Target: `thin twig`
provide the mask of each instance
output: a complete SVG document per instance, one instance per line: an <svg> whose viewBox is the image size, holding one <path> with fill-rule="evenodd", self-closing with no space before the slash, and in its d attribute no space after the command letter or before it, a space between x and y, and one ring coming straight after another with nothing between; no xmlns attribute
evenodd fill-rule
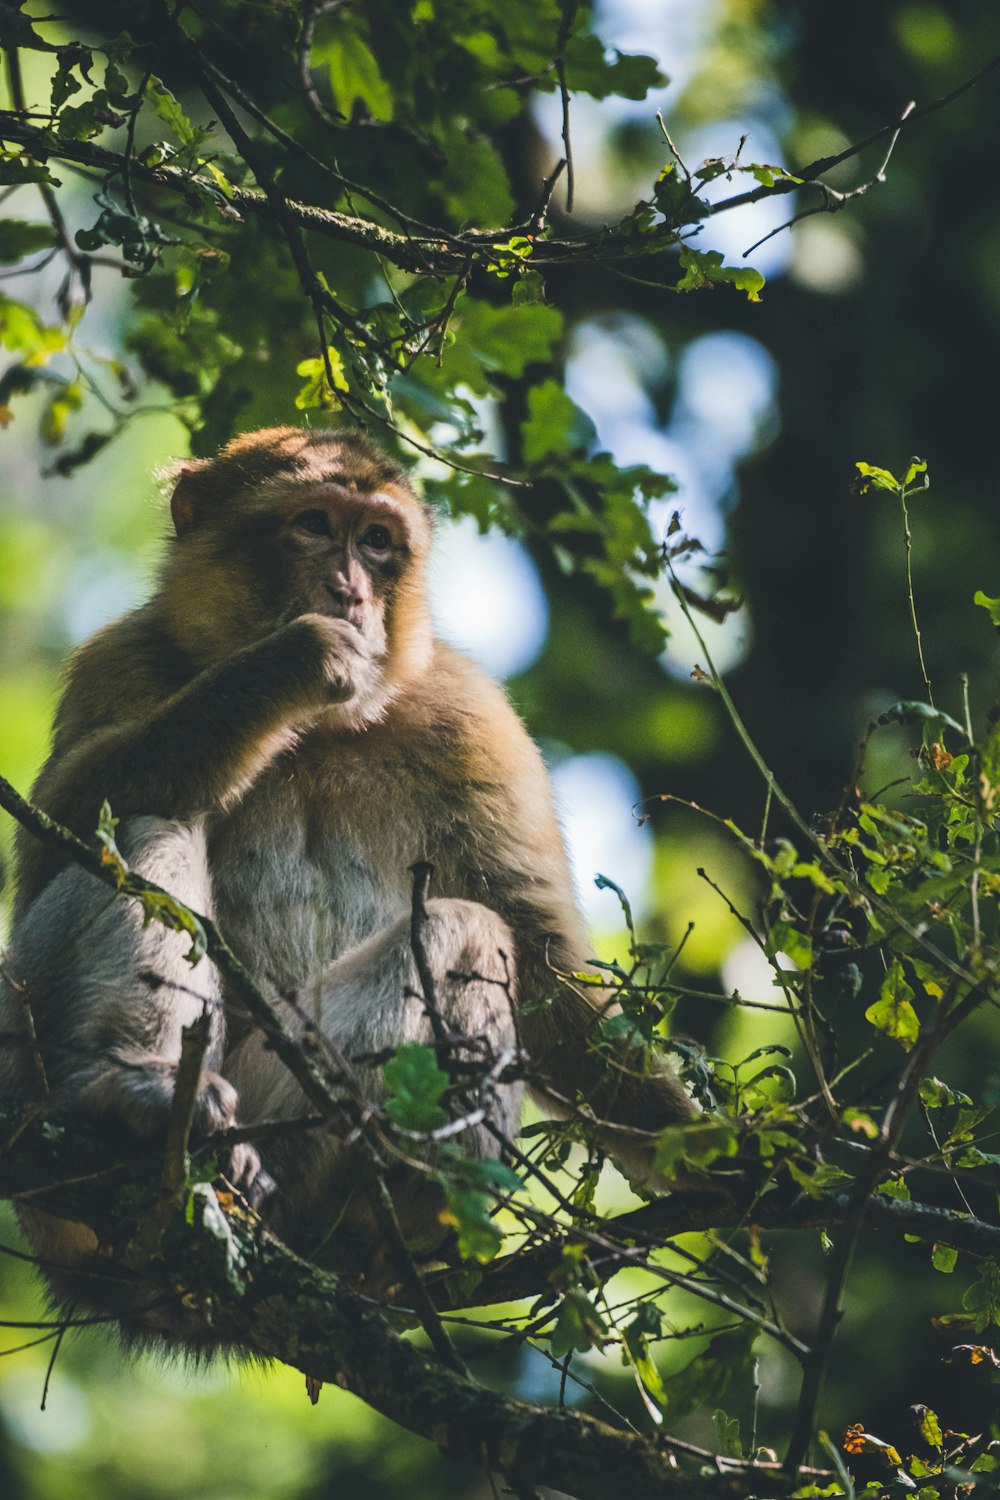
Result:
<svg viewBox="0 0 1000 1500"><path fill-rule="evenodd" d="M427 236L449 239L448 233L414 218L398 208L382 195L341 173L335 165L321 159L298 142L270 117L240 85L208 59L203 59L205 69L215 82L280 144L316 170L334 181L348 193L358 194L394 219L405 234L416 230Z"/></svg>
<svg viewBox="0 0 1000 1500"><path fill-rule="evenodd" d="M870 179L848 191L839 191L822 182L803 180L802 186L815 188L820 192L822 201L810 208L805 209L763 236L742 253L744 259L773 237L809 217L821 212L835 212L841 210L854 200L864 195L874 184L884 182L888 165L904 124L916 108L915 101L911 101L902 112L899 123L891 137L889 145L880 167Z"/></svg>
<svg viewBox="0 0 1000 1500"><path fill-rule="evenodd" d="M40 1410L44 1412L46 1408L48 1393L56 1361L66 1334L68 1325L64 1324L55 1336L52 1351L48 1363L44 1380L40 1406Z"/></svg>
<svg viewBox="0 0 1000 1500"><path fill-rule="evenodd" d="M367 1182L368 1194L379 1230L386 1236L394 1262L419 1319L436 1353L443 1364L465 1379L469 1379L469 1373L443 1325L440 1314L432 1299L409 1250L390 1194L382 1172L378 1170Z"/></svg>
<svg viewBox="0 0 1000 1500"><path fill-rule="evenodd" d="M540 236L545 227L548 213L555 187L562 173L566 169L567 161L564 156L558 162L552 172L543 180L540 201L533 215L528 227L529 234L534 237Z"/></svg>
<svg viewBox="0 0 1000 1500"><path fill-rule="evenodd" d="M902 123L908 128L950 104L963 94L976 86L1000 65L1000 53L953 90L929 104L911 111L902 122L897 118L833 155L815 160L797 173L799 181L780 180L770 188L764 185L710 205L711 215L739 208L766 198L792 192L804 183L811 182L842 163L855 157L877 142L898 133Z"/></svg>
<svg viewBox="0 0 1000 1500"><path fill-rule="evenodd" d="M471 249L476 258L490 258L496 241L510 238L511 227L480 231L464 231L459 237L435 232L426 236L401 234L369 220L289 199L284 201L284 213L299 226L373 251L405 270L445 275L460 268ZM676 228L666 225L647 235L637 236L626 223L619 230L606 228L569 240L539 240L533 249L535 265L601 262L647 254L676 244ZM0 111L0 138L24 145L39 161L53 157L95 168L106 174L121 174L127 169L122 155L90 142L70 141L34 124L16 111ZM901 129L898 118L836 155L818 159L800 170L798 183L783 178L709 206L713 216L763 199L785 195ZM199 189L215 202L218 193L214 185L166 162L152 167L135 158L127 166L133 178L170 188L187 196ZM906 127L951 103L1000 65L999 55L945 97L909 114ZM240 213L273 214L278 210L266 192L233 188L230 203Z"/></svg>
<svg viewBox="0 0 1000 1500"><path fill-rule="evenodd" d="M413 878L410 937L410 943L422 992L423 1003L436 1041L443 1052L442 1060L447 1068L453 1036L442 1016L438 1003L436 987L424 940L424 928L428 918L426 902L434 867L429 861L418 861L410 867Z"/></svg>
<svg viewBox="0 0 1000 1500"><path fill-rule="evenodd" d="M562 118L561 131L566 167L567 186L566 199L566 213L572 215L574 203L575 179L570 124L570 96L566 76L565 51L578 7L578 0L562 0L561 9L562 13L557 41L557 49L555 62L560 94Z"/></svg>
<svg viewBox="0 0 1000 1500"><path fill-rule="evenodd" d="M677 587L675 594L706 661L713 688L718 692L730 721L760 774L771 787L774 797L798 832L845 885L904 932L948 974L964 983L975 984L975 976L928 938L923 928L910 921L887 901L858 879L854 872L833 853L828 843L807 823L790 797L783 790L750 734L722 677L717 670L703 635L685 598L682 587ZM668 558L667 567L672 579L677 580L674 568Z"/></svg>
<svg viewBox="0 0 1000 1500"><path fill-rule="evenodd" d="M69 263L71 275L75 274L81 286L85 299L89 301L90 291L89 257L79 252L71 236L59 203L51 186L45 182L39 182L37 186L53 229L59 248ZM11 96L16 112L27 113L18 50L12 46L6 53Z"/></svg>
<svg viewBox="0 0 1000 1500"><path fill-rule="evenodd" d="M135 1265L145 1264L158 1253L164 1232L182 1206L190 1173L189 1144L205 1056L211 1036L211 1014L207 1007L181 1032L181 1050L176 1069L174 1089L165 1137L162 1168L158 1194L139 1226L128 1258Z"/></svg>
<svg viewBox="0 0 1000 1500"><path fill-rule="evenodd" d="M344 0L310 0L303 7L301 28L298 45L299 76L305 98L310 107L321 122L334 128L342 128L345 123L344 117L332 114L323 102L312 81L310 59L316 25L321 16L337 8Z"/></svg>
<svg viewBox="0 0 1000 1500"><path fill-rule="evenodd" d="M920 667L928 702L933 708L934 704L931 684L924 659L921 634L917 617L912 575L912 534L910 529L905 484L900 484L899 493L903 523L907 589L910 613L916 644Z"/></svg>
<svg viewBox="0 0 1000 1500"><path fill-rule="evenodd" d="M884 1111L877 1140L867 1164L855 1181L849 1220L834 1250L817 1332L810 1355L806 1361L796 1417L784 1467L789 1476L794 1476L807 1454L812 1435L815 1417L836 1332L842 1315L842 1299L870 1199L883 1176L933 1055L944 1040L984 999L978 986L958 1004L953 1003L958 984L954 981L908 1057Z"/></svg>

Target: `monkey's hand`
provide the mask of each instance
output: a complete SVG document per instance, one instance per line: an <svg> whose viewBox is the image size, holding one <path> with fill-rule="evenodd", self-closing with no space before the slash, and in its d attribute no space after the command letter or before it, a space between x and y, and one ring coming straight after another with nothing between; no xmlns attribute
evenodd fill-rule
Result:
<svg viewBox="0 0 1000 1500"><path fill-rule="evenodd" d="M345 619L311 613L300 616L284 628L294 643L301 662L311 668L319 705L344 703L364 696L378 679L378 665L368 640L360 629Z"/></svg>
<svg viewBox="0 0 1000 1500"><path fill-rule="evenodd" d="M68 1098L62 1089L58 1102L69 1108L100 1115L112 1115L124 1122L130 1131L142 1140L164 1136L173 1105L177 1064L148 1054L138 1057L122 1053L89 1077ZM237 1093L231 1082L207 1068L201 1074L192 1117L192 1135L196 1144L198 1137L208 1137L237 1125ZM226 1178L257 1208L273 1193L275 1184L263 1167L256 1149L248 1143L238 1143L221 1158L220 1164Z"/></svg>

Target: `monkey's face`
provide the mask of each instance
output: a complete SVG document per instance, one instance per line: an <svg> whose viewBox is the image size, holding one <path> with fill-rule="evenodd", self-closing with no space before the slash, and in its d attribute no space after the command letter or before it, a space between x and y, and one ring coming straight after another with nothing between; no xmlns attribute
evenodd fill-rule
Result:
<svg viewBox="0 0 1000 1500"><path fill-rule="evenodd" d="M425 540L413 523L417 520L412 501L388 489L366 494L346 483L328 482L297 485L280 496L280 507L267 520L263 528L268 544L257 566L264 589L272 594L277 624L309 611L347 620L363 637L374 657L385 657L401 584L423 563Z"/></svg>
<svg viewBox="0 0 1000 1500"><path fill-rule="evenodd" d="M245 464L228 484L222 459L184 467L172 504L178 536L164 578L164 594L173 635L200 667L260 640L302 614L315 613L345 620L358 632L372 658L383 665L386 681L401 681L421 670L430 650L431 635L424 590L424 567L432 536L429 516L401 474L368 444L357 453L345 445L302 450L305 434L281 431L263 450L269 455L294 440L293 460L274 473L259 470L251 481ZM271 434L241 440L243 450Z"/></svg>

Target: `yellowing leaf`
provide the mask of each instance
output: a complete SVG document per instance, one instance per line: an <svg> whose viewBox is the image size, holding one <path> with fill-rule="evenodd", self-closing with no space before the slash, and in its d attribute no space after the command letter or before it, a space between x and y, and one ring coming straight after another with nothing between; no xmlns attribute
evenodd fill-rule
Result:
<svg viewBox="0 0 1000 1500"><path fill-rule="evenodd" d="M327 361L318 356L300 361L296 367L297 374L304 378L306 383L296 396L295 404L298 409L322 408L329 410L338 410L341 404L333 388L346 392L350 389L345 373L341 357L333 346L327 346L328 374Z"/></svg>
<svg viewBox="0 0 1000 1500"><path fill-rule="evenodd" d="M894 958L881 987L879 1000L865 1010L865 1018L882 1034L901 1043L905 1050L909 1050L917 1039L920 1028L919 1018L911 1002L914 992L904 978L901 961Z"/></svg>

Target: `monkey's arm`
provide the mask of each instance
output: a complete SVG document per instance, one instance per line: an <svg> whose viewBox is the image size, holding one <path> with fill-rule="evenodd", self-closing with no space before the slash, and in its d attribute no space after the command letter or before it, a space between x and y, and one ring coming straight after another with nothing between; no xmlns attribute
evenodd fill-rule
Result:
<svg viewBox="0 0 1000 1500"><path fill-rule="evenodd" d="M464 712L461 722L462 748L458 763L465 787L454 794L469 800L468 822L476 835L471 848L476 865L474 895L506 919L515 938L520 1009L519 1028L542 1092L548 1080L554 1095L573 1101L579 1094L600 1119L652 1132L699 1111L668 1064L643 1073L641 1055L632 1048L597 1046L602 1016L615 1011L613 997L602 987L573 983L572 974L588 968L589 942L575 899L567 856L554 809L551 788L540 754L502 693L467 664L446 660L444 675L461 673ZM454 694L442 688L439 698L447 703ZM616 1144L616 1154L632 1156Z"/></svg>
<svg viewBox="0 0 1000 1500"><path fill-rule="evenodd" d="M102 801L107 798L118 818L141 814L185 821L223 806L242 793L276 756L295 742L296 733L332 704L350 700L375 669L359 634L344 621L304 614L252 645L197 673L171 693L147 663L153 656L133 615L84 647L74 663L60 710L53 752L34 789L37 802L81 836L92 834ZM21 841L20 905L31 899L61 864L59 857L25 838Z"/></svg>

